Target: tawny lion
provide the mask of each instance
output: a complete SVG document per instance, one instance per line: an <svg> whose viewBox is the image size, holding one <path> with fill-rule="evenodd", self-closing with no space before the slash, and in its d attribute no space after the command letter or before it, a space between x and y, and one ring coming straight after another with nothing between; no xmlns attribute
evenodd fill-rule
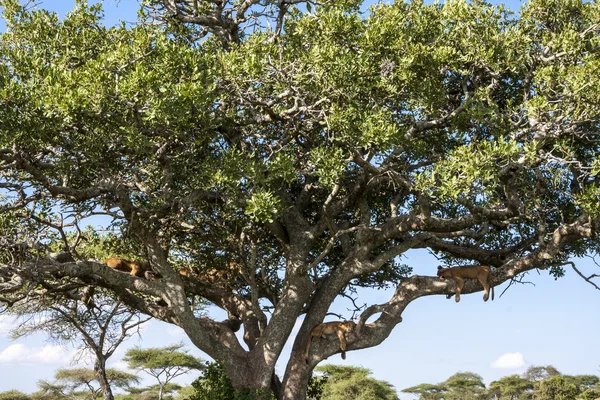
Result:
<svg viewBox="0 0 600 400"><path fill-rule="evenodd" d="M460 294L464 284L464 279L478 279L484 289L484 294L483 298L485 302L489 299L490 286L489 281L490 267L481 265L474 266L446 268L438 267L437 276L442 280L449 278L453 279L456 284L456 294L455 301L460 302ZM494 301L494 287L491 285L492 299Z"/></svg>

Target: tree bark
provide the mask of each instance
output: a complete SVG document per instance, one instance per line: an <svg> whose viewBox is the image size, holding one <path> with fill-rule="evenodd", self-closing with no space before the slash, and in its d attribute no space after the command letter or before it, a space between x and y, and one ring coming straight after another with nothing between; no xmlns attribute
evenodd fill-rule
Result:
<svg viewBox="0 0 600 400"><path fill-rule="evenodd" d="M282 400L283 396L282 389L282 384L279 378L276 374L277 373L273 373L272 378L271 385L271 389L277 400Z"/></svg>
<svg viewBox="0 0 600 400"><path fill-rule="evenodd" d="M103 400L114 400L114 398L110 385L109 381L106 374L106 361L103 357L97 356L96 361L94 367L98 381L100 384L103 395Z"/></svg>
<svg viewBox="0 0 600 400"><path fill-rule="evenodd" d="M306 362L304 358L303 351L294 351L288 365L288 371L294 371L287 373L282 384L282 395L281 400L306 400L308 383L312 369Z"/></svg>

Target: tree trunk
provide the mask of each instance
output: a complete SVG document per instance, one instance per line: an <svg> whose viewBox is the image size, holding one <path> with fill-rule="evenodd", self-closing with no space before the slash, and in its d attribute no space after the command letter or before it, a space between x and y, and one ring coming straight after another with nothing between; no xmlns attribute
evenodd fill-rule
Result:
<svg viewBox="0 0 600 400"><path fill-rule="evenodd" d="M162 400L163 398L164 386L165 385L161 384L160 383L159 388L158 400Z"/></svg>
<svg viewBox="0 0 600 400"><path fill-rule="evenodd" d="M106 375L106 361L102 358L97 356L95 364L94 369L96 373L97 379L100 384L103 395L103 400L115 400L111 389L110 384Z"/></svg>
<svg viewBox="0 0 600 400"><path fill-rule="evenodd" d="M281 400L282 398L282 384L279 378L275 372L274 371L272 378L271 385L271 389L274 395L277 400Z"/></svg>
<svg viewBox="0 0 600 400"><path fill-rule="evenodd" d="M238 366L230 368L226 365L226 373L232 384L235 390L250 390L253 396L258 400L271 400L273 394L277 400L281 400L281 384L274 371L265 369L263 365L258 365L250 366L246 364L245 367Z"/></svg>
<svg viewBox="0 0 600 400"><path fill-rule="evenodd" d="M282 395L281 400L306 400L308 383L311 371L311 369L307 364L301 351L296 351L292 353L292 357L288 363L288 366L282 384Z"/></svg>

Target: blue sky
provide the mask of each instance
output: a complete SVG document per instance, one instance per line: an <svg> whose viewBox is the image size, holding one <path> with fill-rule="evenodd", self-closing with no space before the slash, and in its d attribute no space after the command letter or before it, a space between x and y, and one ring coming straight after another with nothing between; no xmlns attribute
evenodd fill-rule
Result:
<svg viewBox="0 0 600 400"><path fill-rule="evenodd" d="M545 271L531 272L524 278L533 284L515 285L499 298L507 283L496 288L496 300L483 303L481 293L462 296L459 304L442 296L425 297L410 304L403 316L403 322L396 327L388 339L378 347L349 353L346 362L337 355L327 360L333 363L349 365L360 365L371 369L375 378L387 380L399 390L424 382L433 383L441 382L457 371L472 371L482 375L486 384L503 376L524 371L529 365L552 365L565 374L600 374L600 346L596 345L600 329L600 293L569 269L565 277L557 281ZM46 342L42 334L12 342L6 333L13 321L0 315L0 391L15 389L31 392L36 390L36 382L41 379L51 380L56 368L69 366L74 349ZM127 349L136 345L147 347L163 346L183 341L195 356L207 357L193 347L179 328L155 320L145 326L140 338L134 337L121 347L108 365L122 367L121 358ZM104 4L107 25L114 24L120 19L131 22L136 20L137 2L133 0L106 0ZM413 251L403 260L419 275L434 275L438 262L424 251ZM362 301L372 304L385 302L392 296L392 290L364 291ZM42 6L56 11L62 16L75 5L73 0L45 0ZM575 264L584 271L600 273L599 268L589 259L577 259ZM283 372L290 347L289 343L280 360L279 371ZM509 7L516 10L521 6L519 1L506 1ZM196 378L196 373L180 379L180 383L187 383ZM346 304L336 304L337 311L344 312ZM401 400L413 399L410 395L400 394ZM148 379L145 384L154 383Z"/></svg>

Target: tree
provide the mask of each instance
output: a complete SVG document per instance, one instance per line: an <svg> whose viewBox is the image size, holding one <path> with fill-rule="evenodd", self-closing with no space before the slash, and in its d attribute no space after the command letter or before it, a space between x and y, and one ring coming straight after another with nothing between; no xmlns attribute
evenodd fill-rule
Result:
<svg viewBox="0 0 600 400"><path fill-rule="evenodd" d="M51 340L62 343L73 343L75 338L83 338L80 346L81 356L88 354L93 355L95 378L89 380L99 382L104 400L114 399L110 383L111 379L108 375L106 363L123 341L139 332L140 326L151 318L141 316L140 312L111 297L109 292L103 289L95 290L94 286L89 286L80 291L72 286L53 294L48 294L46 285L42 285L41 290L25 292L26 301L19 302L8 310L12 314L18 316L20 323L11 331L12 337L17 338L41 331L47 334ZM109 249L114 248L112 235L101 236L89 230L73 235L63 232L63 247L69 255L73 253L79 258L87 258L95 254L97 259L110 253ZM65 370L82 374L84 370Z"/></svg>
<svg viewBox="0 0 600 400"><path fill-rule="evenodd" d="M575 400L579 392L576 385L570 382L565 376L559 375L555 375L537 382L534 387L533 399L538 400Z"/></svg>
<svg viewBox="0 0 600 400"><path fill-rule="evenodd" d="M533 366L529 367L525 373L523 374L523 378L529 381L534 382L538 382L545 379L549 378L553 376L562 375L554 366L549 365L547 366Z"/></svg>
<svg viewBox="0 0 600 400"><path fill-rule="evenodd" d="M343 366L329 364L317 367L316 371L324 374L327 379L326 383L323 388L323 392L320 398L324 400L341 400L346 399L369 400L397 400L399 399L392 385L387 382L370 377L371 371L361 367Z"/></svg>
<svg viewBox="0 0 600 400"><path fill-rule="evenodd" d="M444 398L448 400L474 400L483 398L485 391L485 385L481 376L477 374L469 372L458 372L447 379L443 384L449 389Z"/></svg>
<svg viewBox="0 0 600 400"><path fill-rule="evenodd" d="M410 387L402 390L402 392L407 393L411 393L419 396L419 400L440 400L444 399L445 393L448 389L442 384L421 384L416 386Z"/></svg>
<svg viewBox="0 0 600 400"><path fill-rule="evenodd" d="M159 385L153 385L153 386L138 388L128 388L126 389L129 394L119 395L115 400L156 400L159 398L159 394L160 389ZM163 386L163 400L174 400L173 394L183 388L176 384L169 383ZM177 399L187 399L187 396L178 396Z"/></svg>
<svg viewBox="0 0 600 400"><path fill-rule="evenodd" d="M445 381L436 385L428 384L423 384L401 390L407 393L419 394L421 400L442 400L479 399L483 399L486 394L485 385L480 375L470 372L458 372L450 377Z"/></svg>
<svg viewBox="0 0 600 400"><path fill-rule="evenodd" d="M54 298L54 304L45 304L34 301L23 302L19 307L13 308L12 312L18 314L22 319L20 324L12 332L13 337L20 337L41 331L46 332L52 340L65 343L73 343L74 338L79 337L83 339L80 348L83 356L87 353L92 353L94 361L93 379L100 384L100 390L105 400L113 399L110 374L106 367L106 362L125 339L138 332L139 326L148 320L120 302L116 302L104 294L97 292L94 298L94 303L92 307L85 306L81 301L64 298L58 301Z"/></svg>
<svg viewBox="0 0 600 400"><path fill-rule="evenodd" d="M37 384L39 390L31 396L35 400L62 400L66 398L70 395L68 385L63 383L53 383L43 380L39 380Z"/></svg>
<svg viewBox="0 0 600 400"><path fill-rule="evenodd" d="M514 373L514 375L505 376L498 380L490 383L489 388L489 393L494 396L494 400L527 400L532 398L533 382L518 375Z"/></svg>
<svg viewBox="0 0 600 400"><path fill-rule="evenodd" d="M158 382L158 399L162 400L165 390L165 386L171 382L174 378L188 373L193 370L203 370L205 366L202 360L195 357L187 353L187 351L180 351L184 344L179 344L160 348L146 348L148 349L135 348L128 350L123 360L128 364L129 368L141 370L155 378Z"/></svg>
<svg viewBox="0 0 600 400"><path fill-rule="evenodd" d="M591 389L599 385L600 379L597 375L582 375L568 376L568 375L564 377L570 382L576 385L579 391L582 392L588 389Z"/></svg>
<svg viewBox="0 0 600 400"><path fill-rule="evenodd" d="M582 392L580 396L577 397L577 400L598 400L600 397L600 388L596 388L598 389L588 389Z"/></svg>
<svg viewBox="0 0 600 400"><path fill-rule="evenodd" d="M4 303L14 304L16 294L45 285L53 292L90 283L107 289L130 307L182 328L196 347L221 362L235 389L271 390L278 399L305 399L310 372L321 361L341 350L336 340L320 340L312 346L307 365L303 353L309 331L326 317L334 300L348 296L359 306L356 288L395 287L390 300L358 309L357 329L348 335L348 352L379 345L401 321L404 309L423 296L453 294L452 282L441 284L430 268L415 274L397 258L413 249L429 249L447 266L480 264L492 266L491 285L520 281L521 274L540 268L560 277L566 264L597 288L597 275L584 273L568 258L597 252L599 224L599 85L588 77L595 76L600 53L597 1L531 0L518 15L480 1L455 0L428 4L417 0L376 5L363 15L358 1L231 2L146 0L137 26L103 27L100 6L81 3L63 21L48 11L26 9L16 0L2 0L7 30L0 39L0 208L7 222L2 245L11 256L0 269L0 289ZM122 229L122 239L131 238L162 279L151 281L114 271L95 261L57 262L47 255L44 238L62 222L102 214ZM194 313L189 298L205 298L227 313L228 319ZM275 375L275 366L297 321L302 322L282 377ZM463 294L482 291L478 282L467 282ZM234 333L243 326L243 345ZM184 276L177 272L184 265L191 272Z"/></svg>
<svg viewBox="0 0 600 400"><path fill-rule="evenodd" d="M31 396L16 390L11 390L9 391L1 392L0 395L0 400L31 400Z"/></svg>
<svg viewBox="0 0 600 400"><path fill-rule="evenodd" d="M95 386L100 383L96 371L90 369L78 368L72 369L60 369L55 373L56 384L50 384L42 382L40 388L48 392L54 392L59 393L65 397L73 397L73 393L77 393L77 390L82 390L88 394L84 397L90 399L95 399L102 394L102 385ZM135 383L139 383L139 378L135 375L115 369L107 369L106 374L109 385L119 388L126 388Z"/></svg>

